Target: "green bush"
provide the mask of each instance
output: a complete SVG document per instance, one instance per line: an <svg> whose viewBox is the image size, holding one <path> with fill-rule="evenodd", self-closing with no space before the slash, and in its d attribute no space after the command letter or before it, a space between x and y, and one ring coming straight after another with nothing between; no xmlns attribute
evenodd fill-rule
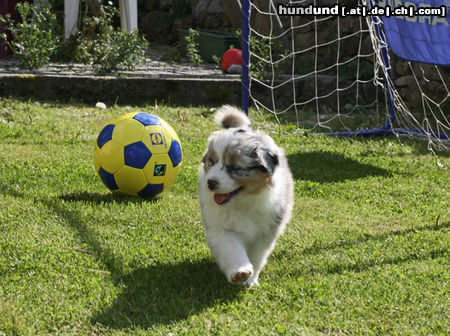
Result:
<svg viewBox="0 0 450 336"><path fill-rule="evenodd" d="M15 55L18 59L20 67L31 69L39 68L47 64L52 60L70 62L79 62L90 65L92 70L98 73L114 72L120 70L131 70L137 65L145 62L145 54L149 45L147 41L138 31L128 32L121 31L113 26L113 17L118 14L118 10L110 3L101 6L99 17L92 17L87 14L87 6L81 21L78 32L67 41L63 39L60 26L58 25L56 15L52 13L50 5L44 6L38 9L28 3L18 3L16 12L22 17L22 22L15 24L9 15L0 18L0 23L4 23L13 35L13 41L9 43ZM0 36L6 40L6 33Z"/></svg>
<svg viewBox="0 0 450 336"><path fill-rule="evenodd" d="M8 43L19 61L19 66L24 68L31 69L39 68L50 62L56 51L61 41L61 37L57 33L58 28L56 15L53 14L49 6L42 6L38 11L33 5L26 3L18 3L16 9L22 21L15 25L9 14L4 17L0 16L0 23L6 24L7 29L11 31L14 40ZM2 38L7 41L6 34L2 34Z"/></svg>
<svg viewBox="0 0 450 336"><path fill-rule="evenodd" d="M199 44L198 40L200 33L198 30L195 30L191 28L188 30L188 34L185 37L186 49L187 55L189 59L194 65L198 67L203 61L200 55L199 48Z"/></svg>
<svg viewBox="0 0 450 336"><path fill-rule="evenodd" d="M75 47L73 58L77 61L91 65L93 70L98 73L102 73L113 72L119 70L131 70L138 64L145 62L145 53L149 45L148 41L136 30L132 32L128 32L122 31L113 27L113 18L117 13L117 9L110 5L104 5L102 9L99 17L91 17L85 16L82 22L81 27L74 39Z"/></svg>

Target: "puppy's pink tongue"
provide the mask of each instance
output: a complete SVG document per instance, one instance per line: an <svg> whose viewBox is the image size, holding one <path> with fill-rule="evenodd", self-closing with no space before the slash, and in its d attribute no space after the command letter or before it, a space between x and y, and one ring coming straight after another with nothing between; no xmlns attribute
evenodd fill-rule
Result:
<svg viewBox="0 0 450 336"><path fill-rule="evenodd" d="M220 205L225 203L229 201L230 197L230 193L226 194L214 194L214 199L216 203Z"/></svg>

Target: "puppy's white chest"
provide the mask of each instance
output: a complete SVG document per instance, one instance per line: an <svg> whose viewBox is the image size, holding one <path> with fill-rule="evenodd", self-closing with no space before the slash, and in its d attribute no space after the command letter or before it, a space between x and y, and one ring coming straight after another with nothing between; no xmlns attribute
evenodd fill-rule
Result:
<svg viewBox="0 0 450 336"><path fill-rule="evenodd" d="M231 231L237 234L246 244L250 244L255 241L266 238L272 239L277 229L277 225L271 209L253 208L242 211L237 211L234 209L224 208L217 212L214 222L220 225L223 229Z"/></svg>

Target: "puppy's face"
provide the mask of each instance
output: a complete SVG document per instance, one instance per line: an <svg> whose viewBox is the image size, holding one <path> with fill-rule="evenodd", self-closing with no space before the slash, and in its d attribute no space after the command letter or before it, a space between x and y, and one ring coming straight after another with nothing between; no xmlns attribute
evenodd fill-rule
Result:
<svg viewBox="0 0 450 336"><path fill-rule="evenodd" d="M271 178L278 164L278 157L276 153L276 149L272 148L271 143L264 143L264 138L262 138L250 130L238 129L234 128L218 131L213 133L209 140L208 147L202 159L202 163L205 174L206 184L217 204L222 205L238 199L244 194L258 193L260 191L271 182Z"/></svg>

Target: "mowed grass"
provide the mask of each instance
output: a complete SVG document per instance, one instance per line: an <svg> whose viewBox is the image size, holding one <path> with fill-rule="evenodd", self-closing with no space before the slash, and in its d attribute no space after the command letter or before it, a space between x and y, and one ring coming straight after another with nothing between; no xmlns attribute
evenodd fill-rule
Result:
<svg viewBox="0 0 450 336"><path fill-rule="evenodd" d="M357 139L310 136L306 138L291 134L283 127L271 135L285 150L295 178L296 201L292 220L261 275L259 288L251 289L230 285L214 263L206 244L197 197L197 171L208 136L216 128L209 108L117 107L101 110L86 106L49 104L3 100L0 106L0 335L323 335L446 335L449 329L448 260L449 234L449 157L443 152L437 159L416 142L401 142L395 138ZM133 111L144 111L160 115L173 126L182 140L184 156L183 167L174 185L155 200L113 196L103 185L93 169L92 151L95 139L105 123L116 116Z"/></svg>

